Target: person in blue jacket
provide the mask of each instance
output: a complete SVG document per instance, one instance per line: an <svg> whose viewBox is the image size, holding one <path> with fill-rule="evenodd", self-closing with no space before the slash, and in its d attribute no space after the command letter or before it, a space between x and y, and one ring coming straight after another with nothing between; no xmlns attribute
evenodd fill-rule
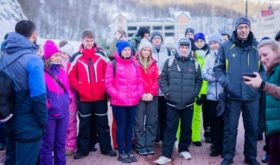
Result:
<svg viewBox="0 0 280 165"><path fill-rule="evenodd" d="M15 32L9 33L7 38L5 41L5 53L3 57L0 61L0 68L2 68L9 63L18 58L15 62L4 69L3 71L10 76L14 83L14 88L16 92L15 106L15 110L12 118L5 123L6 135L6 156L5 165L35 165L39 156L40 143L42 138L44 128L48 118L46 103L46 91L44 77L44 67L43 62L39 55L36 54L36 47L35 45L37 37L35 24L29 20L22 20L17 22L15 28Z"/></svg>

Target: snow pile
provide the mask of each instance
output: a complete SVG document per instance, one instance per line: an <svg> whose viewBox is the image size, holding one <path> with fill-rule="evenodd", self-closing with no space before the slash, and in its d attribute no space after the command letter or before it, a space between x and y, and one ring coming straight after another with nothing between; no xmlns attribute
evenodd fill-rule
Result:
<svg viewBox="0 0 280 165"><path fill-rule="evenodd" d="M0 42L2 42L5 34L9 32L14 31L15 23L22 19L26 19L26 17L23 12L21 7L17 0L0 0L0 38Z"/></svg>

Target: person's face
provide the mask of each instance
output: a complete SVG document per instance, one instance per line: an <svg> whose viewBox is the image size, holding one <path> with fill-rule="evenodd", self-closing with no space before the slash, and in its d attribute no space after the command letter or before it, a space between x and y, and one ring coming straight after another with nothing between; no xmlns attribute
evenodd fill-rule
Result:
<svg viewBox="0 0 280 165"><path fill-rule="evenodd" d="M129 47L127 47L123 49L121 53L121 57L122 56L125 58L129 58L131 55L131 48Z"/></svg>
<svg viewBox="0 0 280 165"><path fill-rule="evenodd" d="M94 43L94 38L90 38L86 37L82 39L82 43L85 49L91 49L93 47Z"/></svg>
<svg viewBox="0 0 280 165"><path fill-rule="evenodd" d="M50 59L52 63L56 63L57 64L61 63L61 53L59 52L54 54L53 54Z"/></svg>
<svg viewBox="0 0 280 165"><path fill-rule="evenodd" d="M145 47L141 49L141 53L140 53L142 57L147 58L151 55L151 48L149 47Z"/></svg>
<svg viewBox="0 0 280 165"><path fill-rule="evenodd" d="M201 39L199 39L196 41L195 42L196 48L197 46L200 50L205 44L205 41Z"/></svg>
<svg viewBox="0 0 280 165"><path fill-rule="evenodd" d="M161 39L162 40L160 36L154 36L152 42L152 44L157 46L161 45L161 41L162 43Z"/></svg>
<svg viewBox="0 0 280 165"><path fill-rule="evenodd" d="M249 26L246 24L240 24L237 29L237 36L239 39L244 41L245 40L248 38L250 30Z"/></svg>
<svg viewBox="0 0 280 165"><path fill-rule="evenodd" d="M259 51L259 55L261 59L262 64L268 69L269 68L274 65L275 61L277 61L277 58L278 60L280 56L279 54L280 52L275 52L270 48L271 47L267 45L265 46L264 46L260 48L259 47L258 53Z"/></svg>
<svg viewBox="0 0 280 165"><path fill-rule="evenodd" d="M36 44L37 40L37 33L38 32L34 31L31 36L30 39L31 42L35 44Z"/></svg>
<svg viewBox="0 0 280 165"><path fill-rule="evenodd" d="M182 44L179 48L180 54L181 56L186 57L187 57L189 52L190 52L189 46L183 45Z"/></svg>
<svg viewBox="0 0 280 165"><path fill-rule="evenodd" d="M216 41L212 41L209 43L211 50L215 50L214 51L219 49L220 45L220 43Z"/></svg>
<svg viewBox="0 0 280 165"><path fill-rule="evenodd" d="M185 37L194 39L194 34L190 32L188 32Z"/></svg>
<svg viewBox="0 0 280 165"><path fill-rule="evenodd" d="M63 52L61 52L61 57L63 61L69 61L70 58L69 55Z"/></svg>
<svg viewBox="0 0 280 165"><path fill-rule="evenodd" d="M149 33L145 33L143 37L143 39L148 39L150 35Z"/></svg>
<svg viewBox="0 0 280 165"><path fill-rule="evenodd" d="M227 35L226 35L222 35L222 38L224 42L230 39L229 38Z"/></svg>

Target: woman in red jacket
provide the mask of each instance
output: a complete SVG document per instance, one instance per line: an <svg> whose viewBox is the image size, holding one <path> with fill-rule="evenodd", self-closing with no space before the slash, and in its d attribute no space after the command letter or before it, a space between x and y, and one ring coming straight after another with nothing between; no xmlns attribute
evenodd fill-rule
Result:
<svg viewBox="0 0 280 165"><path fill-rule="evenodd" d="M155 155L155 150L154 146L157 133L158 121L158 113L157 109L158 105L158 87L159 89L158 80L158 67L156 61L152 57L152 45L147 39L143 39L139 46L139 53L136 57L140 64L141 72L144 82L144 93L138 106L138 110L136 116L136 124L135 128L136 142L136 150L138 154L143 156L150 155ZM146 117L146 122L145 120Z"/></svg>

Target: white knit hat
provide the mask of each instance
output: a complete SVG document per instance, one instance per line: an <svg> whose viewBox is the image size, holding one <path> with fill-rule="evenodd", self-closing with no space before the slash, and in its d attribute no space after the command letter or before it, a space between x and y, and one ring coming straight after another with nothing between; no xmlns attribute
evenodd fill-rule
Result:
<svg viewBox="0 0 280 165"><path fill-rule="evenodd" d="M61 52L65 53L70 56L74 55L73 54L73 50L74 50L73 46L69 43L66 44L60 48Z"/></svg>
<svg viewBox="0 0 280 165"><path fill-rule="evenodd" d="M142 48L146 47L150 47L152 50L152 44L146 39L142 39L139 46L138 50L140 51Z"/></svg>

